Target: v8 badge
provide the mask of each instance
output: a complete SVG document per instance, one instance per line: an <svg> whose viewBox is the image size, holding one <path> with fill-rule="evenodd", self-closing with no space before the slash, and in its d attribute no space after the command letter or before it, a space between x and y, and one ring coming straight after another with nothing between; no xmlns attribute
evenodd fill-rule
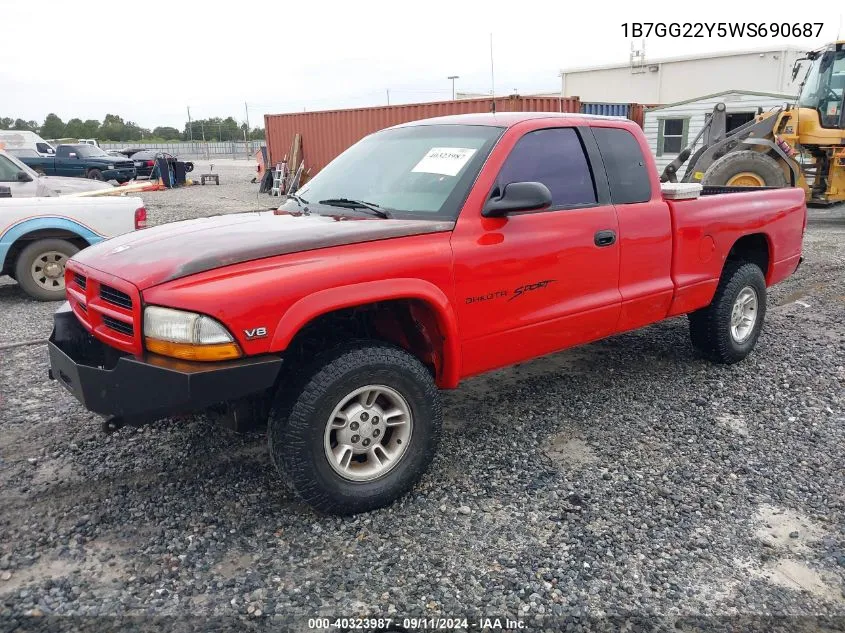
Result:
<svg viewBox="0 0 845 633"><path fill-rule="evenodd" d="M266 337L267 335L267 331L266 327L258 327L251 329L245 329L244 332L247 340L251 340Z"/></svg>

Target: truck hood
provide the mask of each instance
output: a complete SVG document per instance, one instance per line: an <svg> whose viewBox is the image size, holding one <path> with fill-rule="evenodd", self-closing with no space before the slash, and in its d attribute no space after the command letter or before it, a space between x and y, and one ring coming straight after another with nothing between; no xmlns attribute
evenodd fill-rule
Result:
<svg viewBox="0 0 845 633"><path fill-rule="evenodd" d="M106 182L82 178L47 176L38 177L38 195L48 196L55 195L64 195L72 193L110 189L114 186Z"/></svg>
<svg viewBox="0 0 845 633"><path fill-rule="evenodd" d="M224 266L280 255L348 244L448 231L454 229L455 221L358 218L337 216L293 215L279 211L262 211L209 217L167 224L126 234L86 248L73 257L74 261L129 281L142 290L158 284Z"/></svg>

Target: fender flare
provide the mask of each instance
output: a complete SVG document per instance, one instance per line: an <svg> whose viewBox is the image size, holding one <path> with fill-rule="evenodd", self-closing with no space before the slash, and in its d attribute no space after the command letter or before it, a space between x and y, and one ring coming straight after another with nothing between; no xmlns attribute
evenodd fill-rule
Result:
<svg viewBox="0 0 845 633"><path fill-rule="evenodd" d="M270 351L279 352L287 348L293 338L307 323L324 314L337 310L387 300L416 299L424 301L433 308L443 339L443 368L437 384L443 388L454 388L458 384L460 372L460 345L456 315L446 294L434 284L420 279L400 278L359 283L322 290L299 299L287 310L278 323L270 347Z"/></svg>
<svg viewBox="0 0 845 633"><path fill-rule="evenodd" d="M63 230L74 234L91 245L102 241L105 237L97 233L89 227L69 218L57 216L43 216L22 220L8 227L0 236L0 269L4 265L10 249L21 237L33 232L47 230Z"/></svg>

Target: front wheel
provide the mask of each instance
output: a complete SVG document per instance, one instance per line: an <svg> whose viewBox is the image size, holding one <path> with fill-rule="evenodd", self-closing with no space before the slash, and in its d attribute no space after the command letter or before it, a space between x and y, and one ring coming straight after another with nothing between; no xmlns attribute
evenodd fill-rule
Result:
<svg viewBox="0 0 845 633"><path fill-rule="evenodd" d="M87 173L87 178L95 180L100 180L101 182L104 178L101 170L97 169L90 169Z"/></svg>
<svg viewBox="0 0 845 633"><path fill-rule="evenodd" d="M46 301L65 300L65 286L64 273L67 260L79 251L78 247L67 241L59 239L45 239L33 242L24 248L18 256L15 268L15 276L19 284L26 293L37 300Z"/></svg>
<svg viewBox="0 0 845 633"><path fill-rule="evenodd" d="M319 511L335 514L351 514L368 511L387 505L403 495L420 479L432 460L440 438L442 419L439 395L431 374L419 360L402 349L380 342L360 341L338 347L319 356L303 380L304 386L291 393L283 386L270 417L268 435L271 455L276 465L302 499Z"/></svg>
<svg viewBox="0 0 845 633"><path fill-rule="evenodd" d="M728 261L713 299L708 306L689 315L690 335L694 347L715 362L726 364L735 363L745 358L755 347L761 331L766 311L766 286L763 271L754 263Z"/></svg>

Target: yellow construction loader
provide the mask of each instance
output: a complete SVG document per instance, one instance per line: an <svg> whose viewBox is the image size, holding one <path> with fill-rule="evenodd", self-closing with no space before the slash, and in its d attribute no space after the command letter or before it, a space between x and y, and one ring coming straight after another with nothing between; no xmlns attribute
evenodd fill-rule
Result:
<svg viewBox="0 0 845 633"><path fill-rule="evenodd" d="M730 132L726 131L727 118L725 103L717 104L709 119L695 138L663 172L661 182L676 182L678 170L689 160L682 182L699 182L705 186L754 187L781 187L794 186L804 188L809 203L826 204L845 201L845 41L840 41L811 52L794 63L793 80L806 65L806 72L797 101L770 112L760 112L749 122Z"/></svg>

